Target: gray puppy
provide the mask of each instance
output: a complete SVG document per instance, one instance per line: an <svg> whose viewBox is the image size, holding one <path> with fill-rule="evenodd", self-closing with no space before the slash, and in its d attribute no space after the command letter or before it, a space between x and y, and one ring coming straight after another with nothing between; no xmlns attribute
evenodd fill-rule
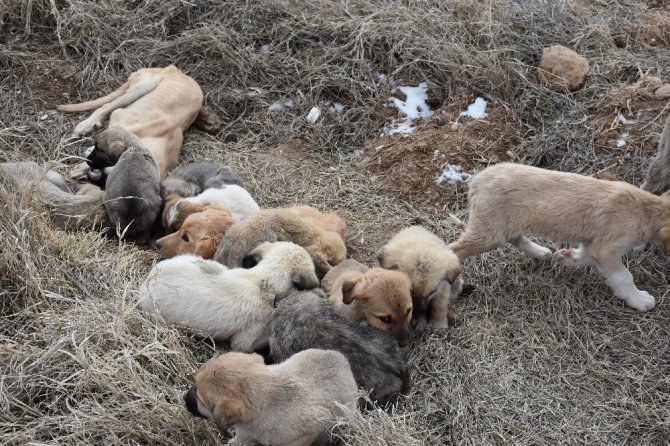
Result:
<svg viewBox="0 0 670 446"><path fill-rule="evenodd" d="M104 197L105 201L104 206L112 225L116 226L118 234L127 240L145 242L149 240L153 224L158 216L162 205L162 199L160 195L160 172L156 162L150 153L136 136L124 130L116 135L126 147L107 179Z"/></svg>
<svg viewBox="0 0 670 446"><path fill-rule="evenodd" d="M161 194L164 199L173 193L183 198L188 197L195 196L210 188L219 188L227 185L234 184L243 187L241 180L237 174L227 166L213 162L203 161L199 161L180 165L171 172L161 185Z"/></svg>
<svg viewBox="0 0 670 446"><path fill-rule="evenodd" d="M356 324L337 314L326 298L313 291L302 291L291 295L278 302L273 315L270 340L270 355L273 361L278 362L284 361L297 352L309 349L333 350L341 352L348 359L357 385L370 392L371 400L382 406L395 401L399 395L408 392L410 386L409 375L406 364L397 342L393 336L367 325Z"/></svg>
<svg viewBox="0 0 670 446"><path fill-rule="evenodd" d="M642 189L657 195L661 195L670 189L670 115L668 115L665 126L660 138L657 153L649 168L645 182L641 186Z"/></svg>

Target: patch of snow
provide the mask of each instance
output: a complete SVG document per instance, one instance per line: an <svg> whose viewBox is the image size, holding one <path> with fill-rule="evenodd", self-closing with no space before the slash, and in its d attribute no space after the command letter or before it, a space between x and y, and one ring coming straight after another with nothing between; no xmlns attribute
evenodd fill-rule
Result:
<svg viewBox="0 0 670 446"><path fill-rule="evenodd" d="M387 79L386 75L380 72L379 72L375 74L380 84L385 84L387 80Z"/></svg>
<svg viewBox="0 0 670 446"><path fill-rule="evenodd" d="M269 44L265 44L261 46L259 50L261 54L266 54L270 52L270 48L271 48Z"/></svg>
<svg viewBox="0 0 670 446"><path fill-rule="evenodd" d="M321 114L321 109L317 106L313 106L310 111L306 117L306 120L310 123L315 123L319 118Z"/></svg>
<svg viewBox="0 0 670 446"><path fill-rule="evenodd" d="M618 139L616 147L619 148L623 147L626 145L626 141L625 139L629 136L629 132L627 131L625 131L619 139Z"/></svg>
<svg viewBox="0 0 670 446"><path fill-rule="evenodd" d="M428 95L427 93L428 89L427 83L423 82L416 87L402 86L397 87L394 91L398 90L405 94L406 97L405 102L392 96L391 100L405 118L404 120L393 123L387 134L404 133L409 133L413 131L413 120L430 116L434 113L426 103Z"/></svg>
<svg viewBox="0 0 670 446"><path fill-rule="evenodd" d="M345 106L341 103L337 102L333 102L332 105L333 110L338 114L342 114L344 110Z"/></svg>
<svg viewBox="0 0 670 446"><path fill-rule="evenodd" d="M636 121L627 119L623 114L619 114L617 117L617 119L621 124L626 125L632 124Z"/></svg>
<svg viewBox="0 0 670 446"><path fill-rule="evenodd" d="M473 175L462 171L462 167L459 165L446 164L444 167L443 172L437 177L436 182L438 186L442 186L445 184L449 184L453 185L464 182L466 183L470 181Z"/></svg>
<svg viewBox="0 0 670 446"><path fill-rule="evenodd" d="M294 105L293 99L288 98L287 99L281 100L274 103L267 109L270 111L280 111L285 109L286 108L292 108Z"/></svg>
<svg viewBox="0 0 670 446"><path fill-rule="evenodd" d="M475 119L484 119L487 115L485 111L486 109L487 103L482 97L477 97L474 102L474 103L469 105L466 111L459 114L459 118L456 119L456 124L462 115L468 117Z"/></svg>

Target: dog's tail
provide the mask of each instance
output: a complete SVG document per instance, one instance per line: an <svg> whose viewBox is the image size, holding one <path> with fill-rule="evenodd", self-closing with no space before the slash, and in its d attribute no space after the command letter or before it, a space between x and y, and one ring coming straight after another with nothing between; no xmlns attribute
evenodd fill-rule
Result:
<svg viewBox="0 0 670 446"><path fill-rule="evenodd" d="M461 230L466 230L467 227L466 224L459 219L454 215L453 214L449 214L449 216L452 220L456 227Z"/></svg>
<svg viewBox="0 0 670 446"><path fill-rule="evenodd" d="M119 88L106 96L94 100L76 104L62 104L56 106L57 110L64 112L78 112L96 109L122 96L127 92L129 85L129 80Z"/></svg>

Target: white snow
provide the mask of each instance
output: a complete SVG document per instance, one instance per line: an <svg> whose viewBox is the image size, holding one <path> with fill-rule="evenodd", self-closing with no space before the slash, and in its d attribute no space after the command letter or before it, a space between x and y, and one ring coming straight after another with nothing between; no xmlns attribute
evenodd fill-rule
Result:
<svg viewBox="0 0 670 446"><path fill-rule="evenodd" d="M266 54L270 52L270 48L271 48L269 44L265 44L261 46L259 50L261 54Z"/></svg>
<svg viewBox="0 0 670 446"><path fill-rule="evenodd" d="M380 72L376 73L377 78L379 82L379 83L384 84L386 83L387 79L386 75Z"/></svg>
<svg viewBox="0 0 670 446"><path fill-rule="evenodd" d="M623 147L626 145L626 141L625 139L629 136L629 132L627 131L625 131L619 139L618 139L616 147L619 148Z"/></svg>
<svg viewBox="0 0 670 446"><path fill-rule="evenodd" d="M317 106L313 106L310 111L306 117L306 120L310 123L315 123L319 118L321 114L321 109Z"/></svg>
<svg viewBox="0 0 670 446"><path fill-rule="evenodd" d="M402 86L397 87L394 91L398 90L405 94L406 98L404 101L394 97L391 98L393 103L405 117L403 120L394 122L387 134L402 133L409 133L413 131L413 122L415 119L428 117L433 114L426 102L428 95L427 96L428 86L424 81L416 87Z"/></svg>
<svg viewBox="0 0 670 446"><path fill-rule="evenodd" d="M630 136L628 130L624 130L620 138L617 140L616 147L619 148L625 147L627 143L626 138ZM631 119L627 119L624 115L620 113L617 117L617 121L621 123L624 127L636 123L636 121ZM639 111L638 113L638 119L639 117Z"/></svg>
<svg viewBox="0 0 670 446"><path fill-rule="evenodd" d="M477 97L474 102L475 103L468 105L467 111L459 113L459 117L456 121L457 122L460 117L463 116L469 117L475 119L484 119L487 115L485 111L486 109L487 103L482 97Z"/></svg>
<svg viewBox="0 0 670 446"><path fill-rule="evenodd" d="M462 171L462 167L459 165L446 164L444 167L443 172L437 177L436 182L438 186L442 186L445 184L449 184L454 185L458 183L465 182L469 182L473 176L471 174Z"/></svg>
<svg viewBox="0 0 670 446"><path fill-rule="evenodd" d="M344 110L345 106L341 103L337 102L333 102L332 105L334 111L338 114L342 114Z"/></svg>
<svg viewBox="0 0 670 446"><path fill-rule="evenodd" d="M627 125L635 123L635 122L636 121L627 119L623 114L619 114L617 117L617 120L624 125Z"/></svg>
<svg viewBox="0 0 670 446"><path fill-rule="evenodd" d="M286 108L292 108L294 104L293 100L289 98L275 102L267 109L270 111L280 111L285 109Z"/></svg>

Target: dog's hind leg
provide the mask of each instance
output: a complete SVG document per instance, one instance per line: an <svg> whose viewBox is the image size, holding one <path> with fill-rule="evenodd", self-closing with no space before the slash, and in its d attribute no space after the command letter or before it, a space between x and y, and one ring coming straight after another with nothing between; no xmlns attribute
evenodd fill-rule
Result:
<svg viewBox="0 0 670 446"><path fill-rule="evenodd" d="M608 284L613 291L615 296L625 301L627 305L641 312L643 312L653 309L655 305L655 298L647 292L640 290L635 286L632 275L622 262L620 253L604 250L593 255L599 270L605 275Z"/></svg>
<svg viewBox="0 0 670 446"><path fill-rule="evenodd" d="M596 264L595 259L589 255L588 251L589 247L581 244L579 248L570 248L557 250L554 254L552 260L562 265L574 267L579 266L592 266Z"/></svg>
<svg viewBox="0 0 670 446"><path fill-rule="evenodd" d="M512 245L513 245L528 255L535 258L542 259L551 256L552 254L551 250L545 247L535 243L531 241L524 236L520 236L509 240Z"/></svg>
<svg viewBox="0 0 670 446"><path fill-rule="evenodd" d="M157 78L152 77L148 77L129 87L127 91L121 96L104 105L97 110L88 118L76 126L73 132L74 137L84 136L90 134L96 127L101 126L102 121L111 113L115 110L129 105L154 90L158 84Z"/></svg>
<svg viewBox="0 0 670 446"><path fill-rule="evenodd" d="M472 256L487 252L502 245L486 236L480 236L479 234L466 230L457 241L450 244L448 246L458 257L460 261Z"/></svg>

